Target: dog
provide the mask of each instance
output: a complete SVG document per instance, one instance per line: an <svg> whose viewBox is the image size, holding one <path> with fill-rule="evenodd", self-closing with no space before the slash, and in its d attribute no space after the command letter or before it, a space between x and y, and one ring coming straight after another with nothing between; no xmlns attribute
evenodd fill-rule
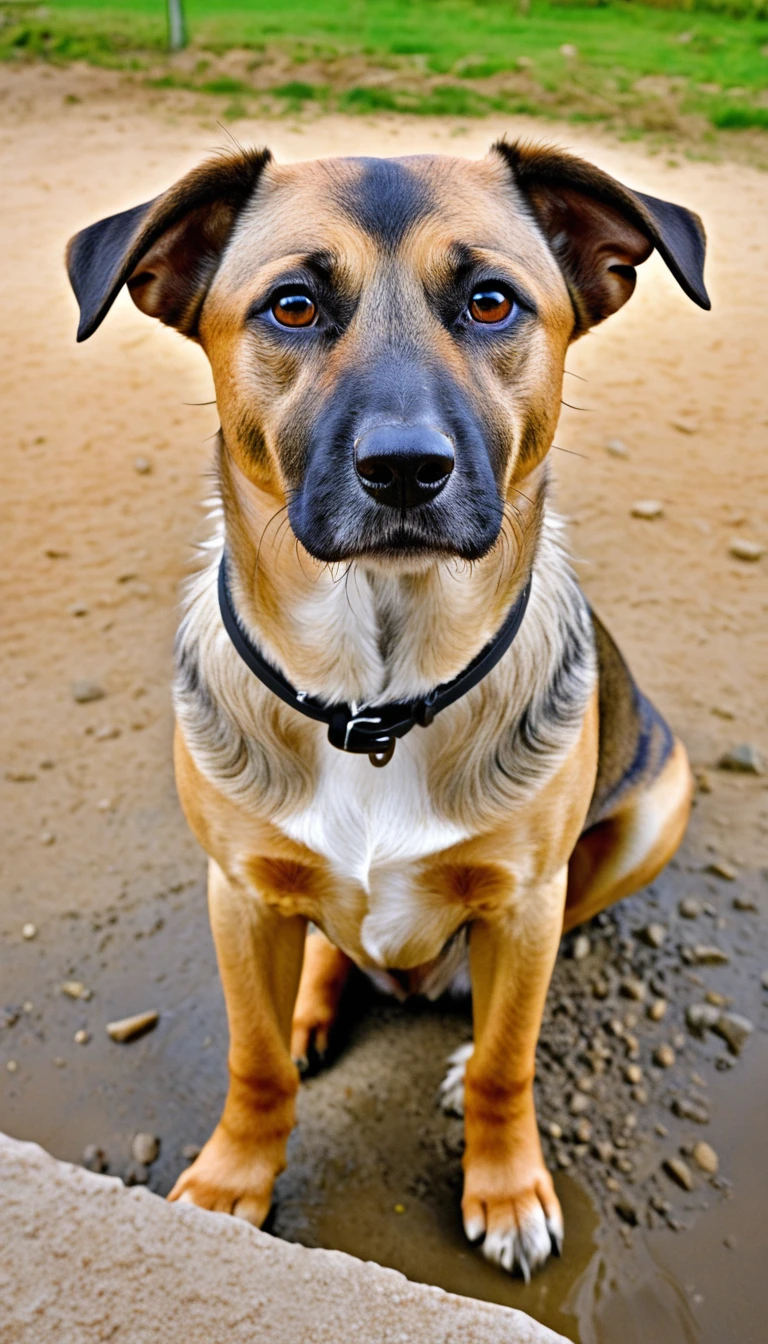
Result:
<svg viewBox="0 0 768 1344"><path fill-rule="evenodd" d="M489 1260L527 1277L563 1245L562 1213L542 1154L533 1100L534 1052L560 935L653 879L681 843L693 790L685 749L635 684L615 644L586 601L569 567L561 524L547 499L547 460L560 410L564 362L569 345L631 298L638 266L656 249L688 298L706 309L704 228L690 210L629 190L600 169L554 148L501 141L480 161L438 156L334 159L282 166L265 150L226 152L190 172L160 197L84 229L68 245L68 271L80 308L79 340L94 333L124 284L138 308L200 344L211 362L221 423L217 449L218 507L205 562L189 584L177 641L175 769L184 815L210 859L209 908L230 1026L229 1087L221 1121L168 1197L263 1223L294 1121L301 1064L325 1052L349 968L355 963L400 993L442 993L468 954L475 1040L465 1071L464 1228Z"/></svg>

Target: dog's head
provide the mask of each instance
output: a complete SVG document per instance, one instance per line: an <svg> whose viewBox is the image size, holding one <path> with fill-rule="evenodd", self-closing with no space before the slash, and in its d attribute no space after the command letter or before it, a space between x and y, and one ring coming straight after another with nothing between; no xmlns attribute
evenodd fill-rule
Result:
<svg viewBox="0 0 768 1344"><path fill-rule="evenodd" d="M84 229L70 243L67 267L81 310L79 340L95 331L124 283L139 308L202 343L212 365L225 447L244 476L281 503L287 502L291 528L309 553L320 560L366 558L407 567L427 557L480 558L498 538L505 502L551 446L559 411L564 358L570 342L623 305L634 291L637 267L656 248L683 289L700 307L710 307L703 281L704 235L700 220L686 209L629 190L595 167L555 150L500 143L481 161L426 156L392 160L339 159L280 166L264 151L225 154L193 171L160 198Z"/></svg>

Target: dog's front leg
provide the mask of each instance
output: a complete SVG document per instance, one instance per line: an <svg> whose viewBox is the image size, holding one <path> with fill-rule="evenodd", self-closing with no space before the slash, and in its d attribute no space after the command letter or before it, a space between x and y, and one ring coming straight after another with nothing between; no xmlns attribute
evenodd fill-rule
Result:
<svg viewBox="0 0 768 1344"><path fill-rule="evenodd" d="M211 924L225 997L230 1034L228 1094L220 1122L193 1165L178 1180L168 1199L186 1201L213 1210L235 1214L259 1226L269 1211L274 1180L285 1165L286 1142L294 1124L298 1073L289 1053L291 1021L301 971L306 925L304 918L283 916L256 895L231 884L216 864L211 861L209 876L209 905Z"/></svg>
<svg viewBox="0 0 768 1344"><path fill-rule="evenodd" d="M475 1044L465 1075L465 1133L463 1217L466 1234L472 1242L483 1238L483 1255L511 1272L517 1264L526 1278L546 1260L554 1243L559 1252L563 1234L562 1214L542 1152L534 1106L533 1085L536 1046L546 995L561 935L568 869L564 868L551 880L517 897L512 908L471 924L470 953Z"/></svg>

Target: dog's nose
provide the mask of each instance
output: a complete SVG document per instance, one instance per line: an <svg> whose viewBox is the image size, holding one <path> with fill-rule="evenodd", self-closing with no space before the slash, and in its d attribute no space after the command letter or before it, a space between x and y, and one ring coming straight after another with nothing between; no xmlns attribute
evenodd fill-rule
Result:
<svg viewBox="0 0 768 1344"><path fill-rule="evenodd" d="M387 424L373 428L362 435L355 445L355 466L362 485L366 492L379 503L400 508L410 508L427 502L434 498L447 482L454 468L454 453L451 441L436 428L422 425Z"/></svg>

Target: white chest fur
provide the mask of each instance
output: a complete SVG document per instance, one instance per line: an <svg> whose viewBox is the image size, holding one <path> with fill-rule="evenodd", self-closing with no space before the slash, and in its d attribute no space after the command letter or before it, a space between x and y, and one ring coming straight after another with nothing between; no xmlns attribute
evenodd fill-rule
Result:
<svg viewBox="0 0 768 1344"><path fill-rule="evenodd" d="M428 744L427 731L417 728L397 745L393 759L382 769L373 767L366 756L345 755L324 741L321 746L320 767L315 793L308 807L279 823L286 834L324 857L343 883L353 883L366 893L368 910L360 931L362 946L375 965L398 965L403 948L419 946L418 959L426 960L437 954L449 933L444 932L445 911L430 913L418 896L412 879L414 866L421 860L467 838L467 831L438 817L430 804L426 777Z"/></svg>

